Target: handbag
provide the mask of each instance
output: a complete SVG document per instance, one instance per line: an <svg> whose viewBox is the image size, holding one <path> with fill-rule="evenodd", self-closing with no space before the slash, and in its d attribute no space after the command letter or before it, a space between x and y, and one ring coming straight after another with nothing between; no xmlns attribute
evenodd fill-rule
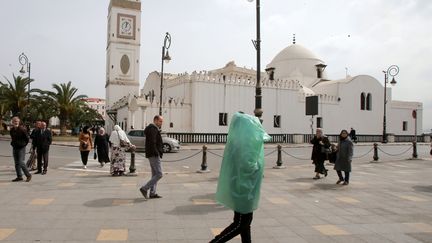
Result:
<svg viewBox="0 0 432 243"><path fill-rule="evenodd" d="M325 148L323 145L321 148L321 153L325 153L328 154L332 153L332 152L331 148Z"/></svg>
<svg viewBox="0 0 432 243"><path fill-rule="evenodd" d="M94 152L94 156L93 157L95 161L97 158L97 154L95 150Z"/></svg>
<svg viewBox="0 0 432 243"><path fill-rule="evenodd" d="M119 132L117 131L118 136L120 145L120 147L127 147L128 145L128 143L124 140L121 139L119 135Z"/></svg>

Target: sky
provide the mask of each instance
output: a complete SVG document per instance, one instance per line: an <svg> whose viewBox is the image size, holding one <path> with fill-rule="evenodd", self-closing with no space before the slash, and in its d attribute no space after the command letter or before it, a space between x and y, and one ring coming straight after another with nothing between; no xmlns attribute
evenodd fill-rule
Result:
<svg viewBox="0 0 432 243"><path fill-rule="evenodd" d="M276 54L292 43L292 37L295 32L297 42L312 51L327 64L326 72L331 80L345 77L347 71L350 76L365 74L370 75L383 82L384 76L382 72L392 65L399 65L400 71L396 77L397 85L392 89L393 99L422 102L424 110L423 129L430 132L432 128L432 84L429 77L432 53L432 14L432 0L328 0L324 1L314 0L261 0L262 67L269 63ZM31 63L31 76L35 81L32 87L52 90L52 84L72 81L72 85L77 88L79 93L94 97L105 98L106 39L107 19L109 0L0 0L0 79L11 78L14 72L18 76L20 67L18 56L24 51ZM256 36L255 15L255 2L243 0L142 0L140 80L141 88L149 72L160 70L160 51L166 31L173 37L170 49L171 62L165 65L165 72L178 73L220 68L230 61L235 61L237 65L256 68L256 53L251 41Z"/></svg>

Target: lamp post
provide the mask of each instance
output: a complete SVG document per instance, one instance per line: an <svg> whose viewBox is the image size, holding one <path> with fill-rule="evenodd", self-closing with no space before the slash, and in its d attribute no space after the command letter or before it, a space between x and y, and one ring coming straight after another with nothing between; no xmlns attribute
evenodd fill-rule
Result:
<svg viewBox="0 0 432 243"><path fill-rule="evenodd" d="M256 40L252 40L253 43L257 53L257 71L256 80L255 101L255 108L254 112L255 116L259 118L262 124L263 120L261 118L263 113L262 106L262 99L261 76L261 58L260 60L261 54L261 47L260 26L260 0L256 0ZM254 0L247 0L252 3Z"/></svg>
<svg viewBox="0 0 432 243"><path fill-rule="evenodd" d="M382 141L383 143L387 143L386 123L386 112L387 96L386 87L387 89L388 77L391 76L392 76L392 80L390 83L393 87L396 83L396 81L394 77L399 73L399 67L396 65L391 65L387 70L382 72L385 74L384 81L384 106L383 125L383 130Z"/></svg>
<svg viewBox="0 0 432 243"><path fill-rule="evenodd" d="M168 63L171 59L170 55L169 57L168 49L170 48L171 42L171 37L169 33L167 31L164 39L164 43L162 49L161 67L161 71L160 94L159 113L159 115L162 115L162 102L163 84L163 78L164 74L163 72L164 66L164 62Z"/></svg>
<svg viewBox="0 0 432 243"><path fill-rule="evenodd" d="M27 56L23 53L19 55L19 62L22 66L19 72L22 74L28 72L28 86L27 105L27 113L29 119L30 100L30 91L31 73L31 64L29 61Z"/></svg>

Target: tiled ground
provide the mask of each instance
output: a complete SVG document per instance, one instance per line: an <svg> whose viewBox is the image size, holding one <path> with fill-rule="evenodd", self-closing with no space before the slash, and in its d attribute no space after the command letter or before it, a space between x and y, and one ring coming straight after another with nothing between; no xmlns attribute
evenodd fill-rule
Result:
<svg viewBox="0 0 432 243"><path fill-rule="evenodd" d="M106 173L87 171L50 170L47 176L35 175L30 183L11 183L14 174L11 167L0 167L0 242L97 242L101 241L120 242L207 242L231 222L233 213L214 202L218 172L214 169L208 174L197 174L194 170L178 172L170 168L169 162L164 166L167 171L175 171L164 176L158 188L163 198L144 201L137 188L148 178L148 173L143 173L136 177L111 177ZM255 213L252 228L253 242L411 242L432 242L432 160L403 160L402 161L373 163L361 162L354 164L350 186L336 185L336 175L332 170L328 177L317 181L312 180L312 165L308 162L292 164L281 170L271 169L272 162L266 167L260 207ZM231 242L242 242L237 238Z"/></svg>

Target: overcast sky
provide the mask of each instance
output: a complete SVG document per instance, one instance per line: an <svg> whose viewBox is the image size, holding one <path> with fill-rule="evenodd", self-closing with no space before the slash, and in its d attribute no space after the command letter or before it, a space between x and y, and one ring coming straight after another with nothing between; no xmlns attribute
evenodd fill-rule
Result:
<svg viewBox="0 0 432 243"><path fill-rule="evenodd" d="M324 1L312 0L261 0L262 30L262 62L265 67L279 51L292 43L292 34L296 34L297 42L318 55L328 66L326 70L330 79L345 77L346 67L350 76L367 74L383 81L383 71L393 64L400 66L400 72L396 79L398 83L393 89L393 98L397 100L418 101L424 104L424 130L432 128L432 84L429 73L432 66L432 31L432 0L328 0ZM105 98L106 36L107 17L109 0L0 0L0 75L12 79L12 73L18 74L19 67L18 57L23 51L29 58L32 65L32 76L35 80L34 87L48 89L55 83L71 81L80 93L93 97ZM255 67L255 51L250 41L255 37L255 2L251 3L245 0L146 0L142 2L141 53L140 81L142 85L149 72L160 69L160 52L165 32L171 32L172 44L170 51L171 61L164 69L173 73L220 68L233 59L238 66Z"/></svg>

